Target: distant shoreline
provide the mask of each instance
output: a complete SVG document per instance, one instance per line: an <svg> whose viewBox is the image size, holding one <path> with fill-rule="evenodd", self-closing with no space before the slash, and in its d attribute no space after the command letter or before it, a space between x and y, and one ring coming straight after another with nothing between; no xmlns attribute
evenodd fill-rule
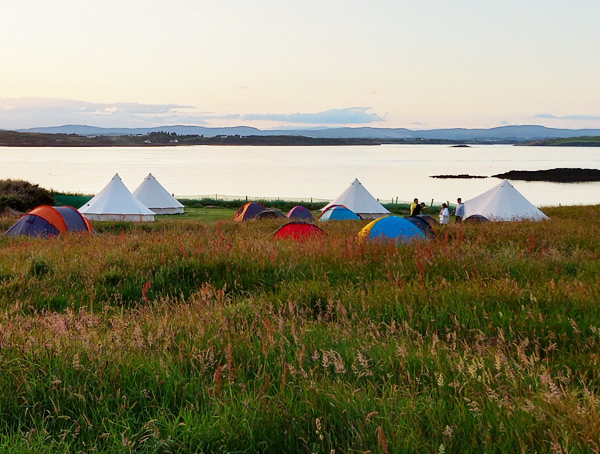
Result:
<svg viewBox="0 0 600 454"><path fill-rule="evenodd" d="M373 146L389 144L410 145L446 145L453 148L468 148L479 145L555 146L600 147L600 136L593 136L559 139L550 139L527 141L512 139L471 139L415 138L315 137L299 135L238 135L226 135L206 136L195 134L180 134L163 131L144 134L106 134L90 135L71 133L25 132L0 130L0 147L169 147L199 145L234 146Z"/></svg>
<svg viewBox="0 0 600 454"><path fill-rule="evenodd" d="M35 133L8 131L0 131L0 146L5 147L149 147L167 147L202 145L235 146L372 146L388 144L425 145L446 145L454 147L469 147L463 140L429 139L388 139L354 138L319 138L291 135L265 136L253 135L248 136L230 135L207 137L196 135L179 135L172 133L155 132L145 135L101 135L93 136L74 134L50 133ZM483 142L471 141L468 143L478 145L501 144L516 144L516 141L487 141Z"/></svg>

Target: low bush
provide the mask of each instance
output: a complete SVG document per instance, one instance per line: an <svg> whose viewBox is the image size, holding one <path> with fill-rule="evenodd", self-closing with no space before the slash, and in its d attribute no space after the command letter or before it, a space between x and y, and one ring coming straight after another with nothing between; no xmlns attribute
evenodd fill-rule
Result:
<svg viewBox="0 0 600 454"><path fill-rule="evenodd" d="M51 192L43 188L36 184L33 184L23 180L15 180L10 179L6 180L0 180L0 213L9 208L16 211L25 212L30 210L40 205L54 205L54 198Z"/></svg>

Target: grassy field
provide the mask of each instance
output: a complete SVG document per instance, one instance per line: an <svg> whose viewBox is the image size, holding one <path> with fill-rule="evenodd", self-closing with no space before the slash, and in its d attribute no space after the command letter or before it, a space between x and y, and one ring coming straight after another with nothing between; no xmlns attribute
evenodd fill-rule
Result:
<svg viewBox="0 0 600 454"><path fill-rule="evenodd" d="M68 235L50 240L0 237L0 453L55 452L166 453L170 452L429 453L600 453L600 206L545 208L551 222L440 226L436 239L403 246L362 243L355 236L365 222L324 222L327 238L299 243L271 238L280 223L273 221L234 223L230 219L235 209L193 208L188 215L168 217L152 224L96 223L97 236ZM6 229L15 219L0 218L0 229Z"/></svg>

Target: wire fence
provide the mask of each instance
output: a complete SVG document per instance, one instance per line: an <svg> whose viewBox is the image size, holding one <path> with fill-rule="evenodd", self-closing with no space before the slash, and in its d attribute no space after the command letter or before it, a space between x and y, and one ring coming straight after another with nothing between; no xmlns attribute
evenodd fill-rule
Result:
<svg viewBox="0 0 600 454"><path fill-rule="evenodd" d="M242 196L238 195L208 194L202 195L174 196L178 199L189 200L213 200L219 202L230 202L241 201L245 202L252 201L283 202L312 203L317 204L330 202L330 199L325 199L309 197L302 198L284 197L274 197L258 196L246 195Z"/></svg>
<svg viewBox="0 0 600 454"><path fill-rule="evenodd" d="M186 200L212 200L216 202L242 202L255 201L260 202L264 201L269 202L291 202L301 204L326 204L332 201L331 199L327 199L312 197L301 197L297 198L291 197L274 197L258 196L244 195L204 194L202 195L197 195L175 196L177 199ZM377 198L376 200L382 204L386 205L391 204L397 204L402 205L411 204L413 200L403 200L398 197L390 199L383 199ZM434 201L433 199L430 201L423 201L429 206L437 206L446 201Z"/></svg>
<svg viewBox="0 0 600 454"><path fill-rule="evenodd" d="M289 197L274 197L243 195L206 194L198 195L173 196L181 201L200 202L204 204L237 203L242 204L249 201L266 202L270 203L295 204L312 206L314 205L319 206L328 204L332 200L323 198L309 197L301 197L297 198ZM55 194L55 200L58 205L69 205L78 208L90 200L92 196L69 194ZM394 199L377 199L382 205L398 205L403 206L408 205L413 201L402 200L397 197ZM424 203L429 206L439 206L443 202L431 200Z"/></svg>

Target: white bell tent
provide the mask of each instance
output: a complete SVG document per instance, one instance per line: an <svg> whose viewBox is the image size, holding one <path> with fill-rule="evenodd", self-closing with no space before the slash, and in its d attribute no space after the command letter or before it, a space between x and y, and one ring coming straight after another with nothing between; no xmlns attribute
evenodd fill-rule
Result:
<svg viewBox="0 0 600 454"><path fill-rule="evenodd" d="M143 222L154 221L154 212L149 209L132 194L124 184L117 173L109 183L93 198L79 209L79 212L88 219L94 221L120 221Z"/></svg>
<svg viewBox="0 0 600 454"><path fill-rule="evenodd" d="M133 192L133 194L136 198L157 215L170 214L180 214L184 212L184 206L179 202L158 182L154 176L150 173L143 181Z"/></svg>
<svg viewBox="0 0 600 454"><path fill-rule="evenodd" d="M473 215L481 215L492 221L545 220L550 219L546 215L530 202L505 179L505 180L496 186L474 198L469 200L464 203L464 213L463 220Z"/></svg>
<svg viewBox="0 0 600 454"><path fill-rule="evenodd" d="M358 215L363 219L375 219L380 217L389 215L391 213L377 201L363 186L358 179L356 178L346 190L330 203L320 210L325 211L330 205L343 205Z"/></svg>

